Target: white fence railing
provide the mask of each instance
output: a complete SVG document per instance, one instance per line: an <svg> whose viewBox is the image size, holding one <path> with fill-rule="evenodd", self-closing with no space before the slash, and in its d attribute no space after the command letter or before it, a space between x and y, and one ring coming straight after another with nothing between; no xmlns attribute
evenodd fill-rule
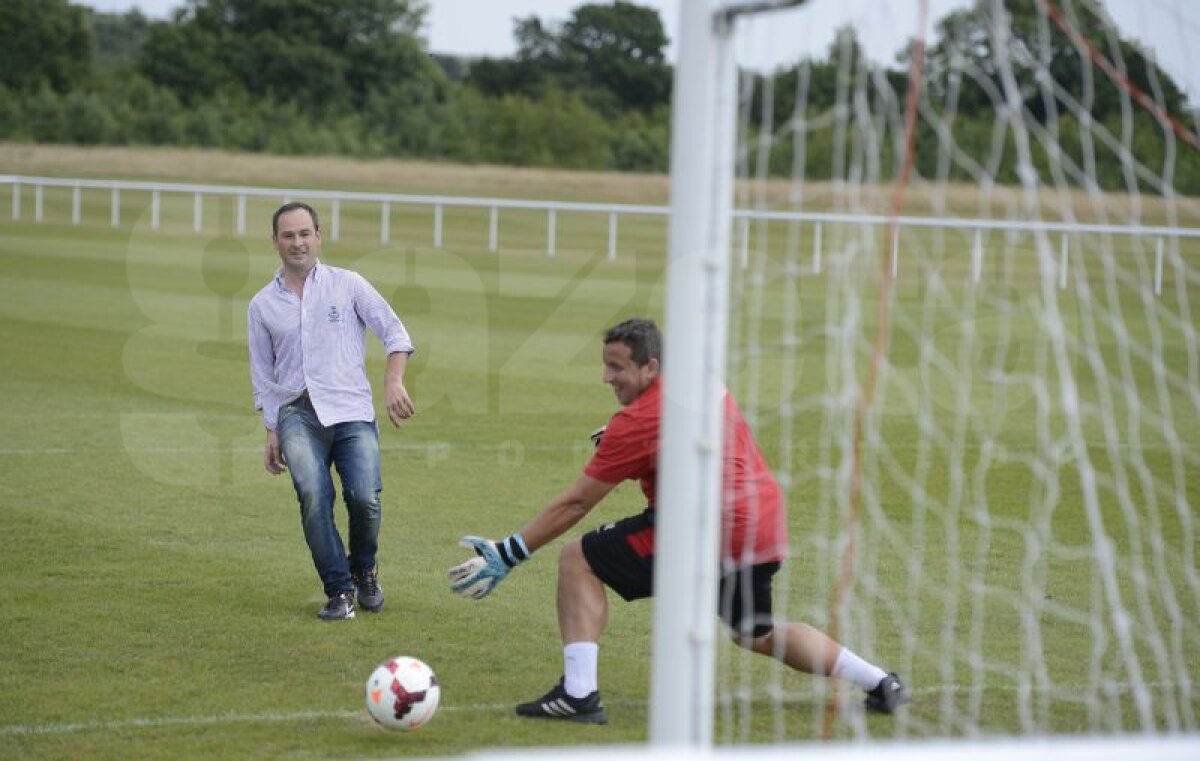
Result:
<svg viewBox="0 0 1200 761"><path fill-rule="evenodd" d="M235 234L246 234L246 199L252 197L280 200L329 201L330 207L326 225L331 241L340 239L341 203L379 204L379 242L390 243L390 223L393 206L421 206L432 209L432 246L442 248L444 211L448 208L488 208L488 251L499 251L500 214L504 210L540 211L546 214L546 255L554 256L558 242L557 214L564 212L607 215L607 255L610 260L617 258L619 218L628 215L669 216L669 206L443 196L117 180L58 178L0 174L0 186L10 186L12 220L21 221L24 186L32 187L34 199L33 221L43 222L45 188L71 188L71 223L82 224L82 198L84 190L109 192L109 223L119 228L122 191L150 193L150 227L158 230L162 225L162 195L192 195L192 228L197 234L203 231L204 200L206 196L235 199ZM751 210L734 210L735 227L734 240L744 267L748 262L752 221L809 223L813 228L812 271L819 274L825 224L892 226L895 231L891 244L892 274L898 274L900 262L900 233L904 228L957 230L972 235L971 257L973 278L977 283L983 274L983 233L998 231L1036 232L1060 236L1060 286L1066 288L1071 236L1093 234L1149 238L1155 240L1155 294L1161 293L1165 244L1183 239L1200 239L1200 228L1037 221L872 215L814 212Z"/></svg>
<svg viewBox="0 0 1200 761"><path fill-rule="evenodd" d="M44 217L44 188L72 188L72 224L81 224L82 194L84 190L108 191L110 195L110 225L117 228L120 224L120 205L122 191L149 192L151 201L150 224L152 229L160 229L163 194L189 195L193 197L193 230L198 233L203 229L204 196L229 197L236 201L235 228L237 236L246 232L246 198L251 197L275 198L284 203L294 200L330 202L330 215L326 226L332 241L340 239L341 203L378 204L380 208L379 239L381 243L389 243L392 206L413 206L430 207L433 211L433 246L440 249L443 239L443 217L445 208L485 208L489 210L489 251L496 252L499 247L499 215L501 210L523 210L544 211L547 215L547 255L554 256L557 240L557 213L574 212L608 215L608 258L616 257L619 216L636 214L666 216L669 208L662 206L545 201L512 199L461 197L344 191L253 187L137 181L54 178L11 175L0 175L0 185L10 185L13 220L21 220L23 186L32 186L34 194L34 220L41 222Z"/></svg>

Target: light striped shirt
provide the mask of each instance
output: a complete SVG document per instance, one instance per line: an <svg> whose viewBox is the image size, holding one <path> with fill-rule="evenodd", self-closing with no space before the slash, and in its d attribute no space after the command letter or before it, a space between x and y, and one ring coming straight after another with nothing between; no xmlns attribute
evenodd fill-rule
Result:
<svg viewBox="0 0 1200 761"><path fill-rule="evenodd" d="M321 424L327 427L345 421L374 421L375 414L371 390L365 371L365 330L368 326L383 343L388 353L414 351L408 332L392 308L366 279L352 271L324 265L318 261L306 278L302 299L284 285L282 268L277 270L274 279L253 297L248 307L248 335L251 376L255 408L261 410L266 429L275 430L279 408L307 391Z"/></svg>

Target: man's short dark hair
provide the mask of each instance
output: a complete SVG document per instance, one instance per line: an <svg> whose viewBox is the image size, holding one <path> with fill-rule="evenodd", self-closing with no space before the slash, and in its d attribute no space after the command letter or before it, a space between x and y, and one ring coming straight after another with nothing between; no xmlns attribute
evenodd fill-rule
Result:
<svg viewBox="0 0 1200 761"><path fill-rule="evenodd" d="M277 236L278 232L278 219L284 214L296 210L304 210L308 212L313 222L314 230L319 231L319 221L317 213L313 207L303 202L289 202L278 208L273 214L272 221L273 236Z"/></svg>
<svg viewBox="0 0 1200 761"><path fill-rule="evenodd" d="M630 318L611 328L605 333L604 344L623 343L630 349L632 359L639 366L645 366L651 358L662 364L661 351L662 341L659 329L653 320L644 318Z"/></svg>

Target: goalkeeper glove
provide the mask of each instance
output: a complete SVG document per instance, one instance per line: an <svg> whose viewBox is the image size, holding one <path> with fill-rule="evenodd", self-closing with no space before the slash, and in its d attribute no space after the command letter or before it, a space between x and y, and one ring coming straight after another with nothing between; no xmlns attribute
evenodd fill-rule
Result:
<svg viewBox="0 0 1200 761"><path fill-rule="evenodd" d="M477 599L487 596L508 574L511 569L528 558L531 553L519 531L498 542L474 536L465 536L459 541L460 546L474 550L478 555L448 570L452 591L461 596Z"/></svg>

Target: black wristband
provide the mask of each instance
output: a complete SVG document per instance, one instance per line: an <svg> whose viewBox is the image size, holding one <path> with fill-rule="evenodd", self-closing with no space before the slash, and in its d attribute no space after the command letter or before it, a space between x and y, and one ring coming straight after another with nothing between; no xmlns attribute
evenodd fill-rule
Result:
<svg viewBox="0 0 1200 761"><path fill-rule="evenodd" d="M517 532L500 541L495 543L496 549L503 562L510 568L514 567L528 558L530 553L521 534Z"/></svg>

